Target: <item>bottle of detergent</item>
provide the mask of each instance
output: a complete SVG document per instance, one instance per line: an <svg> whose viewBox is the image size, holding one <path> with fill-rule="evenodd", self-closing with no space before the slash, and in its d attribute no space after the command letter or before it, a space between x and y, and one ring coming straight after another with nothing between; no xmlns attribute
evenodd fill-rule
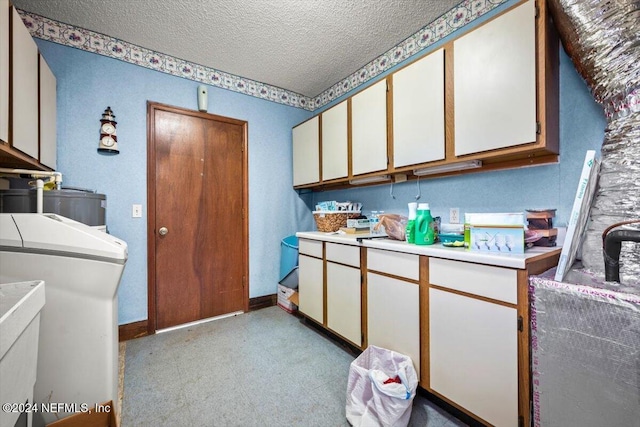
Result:
<svg viewBox="0 0 640 427"><path fill-rule="evenodd" d="M417 216L417 208L418 204L415 202L408 203L409 214L407 225L405 230L406 234L406 241L411 244L415 244L415 223Z"/></svg>
<svg viewBox="0 0 640 427"><path fill-rule="evenodd" d="M415 225L415 244L422 245L430 245L435 243L435 236L434 221L430 211L429 204L427 203L420 203L418 206L418 210Z"/></svg>

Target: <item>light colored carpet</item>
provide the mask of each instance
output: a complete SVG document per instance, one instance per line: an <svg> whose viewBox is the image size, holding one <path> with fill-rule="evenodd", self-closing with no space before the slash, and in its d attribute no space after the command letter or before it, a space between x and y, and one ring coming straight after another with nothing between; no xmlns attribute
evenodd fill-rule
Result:
<svg viewBox="0 0 640 427"><path fill-rule="evenodd" d="M121 427L143 426L349 426L344 413L349 367L355 357L321 333L308 326L300 319L275 306L265 309L133 340L127 342ZM466 425L420 396L414 399L411 426L450 427Z"/></svg>

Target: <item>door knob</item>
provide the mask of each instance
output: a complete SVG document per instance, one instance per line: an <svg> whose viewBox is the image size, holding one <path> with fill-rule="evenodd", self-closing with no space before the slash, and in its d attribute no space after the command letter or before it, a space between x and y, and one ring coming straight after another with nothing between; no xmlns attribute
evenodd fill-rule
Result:
<svg viewBox="0 0 640 427"><path fill-rule="evenodd" d="M165 227L161 227L158 231L161 236L163 236L167 234L168 233L168 229Z"/></svg>

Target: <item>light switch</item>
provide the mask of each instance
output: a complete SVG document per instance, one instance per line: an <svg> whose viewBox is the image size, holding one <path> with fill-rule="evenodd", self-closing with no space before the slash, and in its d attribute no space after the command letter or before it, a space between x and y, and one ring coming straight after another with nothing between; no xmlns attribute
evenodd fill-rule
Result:
<svg viewBox="0 0 640 427"><path fill-rule="evenodd" d="M142 205L140 204L133 204L132 209L132 217L135 218L141 218L142 216Z"/></svg>

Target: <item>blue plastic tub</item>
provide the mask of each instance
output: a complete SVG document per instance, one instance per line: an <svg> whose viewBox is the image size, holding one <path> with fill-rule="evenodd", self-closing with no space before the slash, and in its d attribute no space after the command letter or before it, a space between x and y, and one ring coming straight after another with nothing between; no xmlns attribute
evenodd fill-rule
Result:
<svg viewBox="0 0 640 427"><path fill-rule="evenodd" d="M281 242L281 251L280 270L279 281L281 281L293 270L297 267L298 263L298 239L294 234L285 238Z"/></svg>

